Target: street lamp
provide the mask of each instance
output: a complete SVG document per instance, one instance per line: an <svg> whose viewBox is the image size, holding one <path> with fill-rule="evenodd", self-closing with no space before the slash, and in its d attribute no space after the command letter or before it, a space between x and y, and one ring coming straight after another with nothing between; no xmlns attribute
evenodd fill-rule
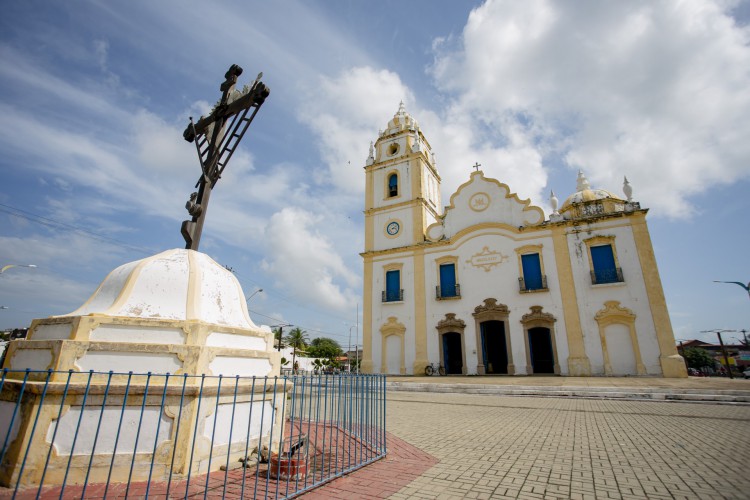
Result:
<svg viewBox="0 0 750 500"><path fill-rule="evenodd" d="M249 301L252 297L258 293L263 292L263 289L261 288L253 292L250 296L246 298L246 302L250 302Z"/></svg>
<svg viewBox="0 0 750 500"><path fill-rule="evenodd" d="M1 268L0 270L0 274L4 273L7 270L11 268L18 267L36 268L37 266L33 264L9 264L11 265L6 265Z"/></svg>
<svg viewBox="0 0 750 500"><path fill-rule="evenodd" d="M748 297L750 297L750 281L747 285L741 282L737 281L720 281L714 280L715 283L724 283L735 284L741 287L747 292L748 292Z"/></svg>

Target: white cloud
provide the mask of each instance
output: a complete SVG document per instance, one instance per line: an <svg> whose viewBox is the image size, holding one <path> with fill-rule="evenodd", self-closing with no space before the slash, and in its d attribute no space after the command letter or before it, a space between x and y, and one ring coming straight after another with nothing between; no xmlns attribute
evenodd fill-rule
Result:
<svg viewBox="0 0 750 500"><path fill-rule="evenodd" d="M319 140L321 155L328 168L327 176L318 176L318 181L332 184L348 192L362 193L365 179L362 169L368 154L368 143L377 139L377 126L384 127L397 109L399 101L414 102L411 92L394 73L369 67L356 67L345 71L334 77L321 76L318 86L311 90L308 98L300 111L300 119L310 127Z"/></svg>
<svg viewBox="0 0 750 500"><path fill-rule="evenodd" d="M263 269L276 278L278 287L291 292L297 299L310 304L340 311L348 311L356 301L360 284L360 278L348 269L341 258L324 235L314 229L316 225L322 221L321 217L300 208L289 207L283 209L272 216L266 229L265 238L267 246L266 257L263 262Z"/></svg>
<svg viewBox="0 0 750 500"><path fill-rule="evenodd" d="M521 161L501 178L515 179L511 188L532 193L538 191L542 175L532 149L537 149L537 159L560 153L571 168L583 168L595 186L613 189L620 185L625 174L634 186L637 199L674 217L691 211L687 197L717 184L728 183L750 175L750 140L750 91L750 30L738 27L720 4L703 0L679 2L514 2L497 0L488 2L471 13L461 40L439 40L432 72L440 89L454 94L455 115L464 114L510 138L509 143L523 145L517 155L511 154L509 163L531 157L534 175L531 181L525 180L527 164Z"/></svg>

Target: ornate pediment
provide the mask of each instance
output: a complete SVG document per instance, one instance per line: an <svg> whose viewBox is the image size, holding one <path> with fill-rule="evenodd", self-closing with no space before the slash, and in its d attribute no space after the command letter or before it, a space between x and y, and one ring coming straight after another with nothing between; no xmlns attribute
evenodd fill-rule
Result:
<svg viewBox="0 0 750 500"><path fill-rule="evenodd" d="M620 302L612 300L613 301L605 301L604 308L598 311L595 316L595 320L602 326L606 326L610 324L632 324L635 320L636 316L630 309L620 306Z"/></svg>
<svg viewBox="0 0 750 500"><path fill-rule="evenodd" d="M552 314L543 312L543 306L531 306L531 312L523 315L520 323L530 323L534 322L539 323L552 323L556 322L556 318Z"/></svg>
<svg viewBox="0 0 750 500"><path fill-rule="evenodd" d="M442 333L444 332L451 331L461 332L465 329L466 325L464 321L460 319L457 319L455 313L447 313L444 319L438 322L437 327L438 331Z"/></svg>
<svg viewBox="0 0 750 500"><path fill-rule="evenodd" d="M382 325L380 328L380 331L383 336L396 335L404 335L406 328L402 323L398 322L398 319L394 316L392 316L387 318L387 323Z"/></svg>
<svg viewBox="0 0 750 500"><path fill-rule="evenodd" d="M483 314L495 314L508 316L509 312L507 305L503 304L497 304L497 300L493 298L488 298L484 300L484 304L476 307L474 311L473 315L476 316Z"/></svg>
<svg viewBox="0 0 750 500"><path fill-rule="evenodd" d="M446 207L444 215L440 220L427 228L427 237L432 241L438 241L444 238L450 239L473 227L485 225L491 225L511 231L519 232L519 228L538 225L544 222L544 212L540 207L532 205L529 199L523 200L506 185L495 179L484 177L483 171L478 171L471 174L470 180L460 186L450 199L450 205Z"/></svg>

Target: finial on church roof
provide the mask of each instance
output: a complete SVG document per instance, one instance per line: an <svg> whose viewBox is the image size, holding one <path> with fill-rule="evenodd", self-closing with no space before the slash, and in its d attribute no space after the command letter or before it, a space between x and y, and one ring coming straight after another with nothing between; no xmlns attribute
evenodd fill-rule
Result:
<svg viewBox="0 0 750 500"><path fill-rule="evenodd" d="M554 191L551 191L549 201L554 215L558 214L558 205L559 201L557 197L555 196Z"/></svg>
<svg viewBox="0 0 750 500"><path fill-rule="evenodd" d="M399 105L399 109L398 110L397 115L402 115L406 114L405 108L403 100L401 100Z"/></svg>
<svg viewBox="0 0 750 500"><path fill-rule="evenodd" d="M630 202L632 201L632 194L633 190L626 176L624 176L623 191L627 198L627 201Z"/></svg>
<svg viewBox="0 0 750 500"><path fill-rule="evenodd" d="M588 181L582 171L583 170L579 170L577 180L577 185L576 190L578 191L582 191L590 189L590 185Z"/></svg>

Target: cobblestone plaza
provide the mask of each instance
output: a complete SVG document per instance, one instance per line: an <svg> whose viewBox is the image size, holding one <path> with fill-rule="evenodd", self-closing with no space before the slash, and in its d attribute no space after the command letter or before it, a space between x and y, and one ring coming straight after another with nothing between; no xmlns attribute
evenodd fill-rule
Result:
<svg viewBox="0 0 750 500"><path fill-rule="evenodd" d="M746 461L750 451L750 405L546 397L522 397L450 393L388 391L389 457L324 487L304 498L345 498L452 499L456 498L593 499L605 498L640 499L750 498L750 472ZM692 385L708 385L709 381L690 381ZM738 380L731 388L745 388ZM637 378L632 386L643 383Z"/></svg>
<svg viewBox="0 0 750 500"><path fill-rule="evenodd" d="M390 432L437 458L439 462L392 498L747 498L750 493L750 472L746 463L750 449L750 406L575 399L500 397L454 394L390 393L388 411Z"/></svg>

